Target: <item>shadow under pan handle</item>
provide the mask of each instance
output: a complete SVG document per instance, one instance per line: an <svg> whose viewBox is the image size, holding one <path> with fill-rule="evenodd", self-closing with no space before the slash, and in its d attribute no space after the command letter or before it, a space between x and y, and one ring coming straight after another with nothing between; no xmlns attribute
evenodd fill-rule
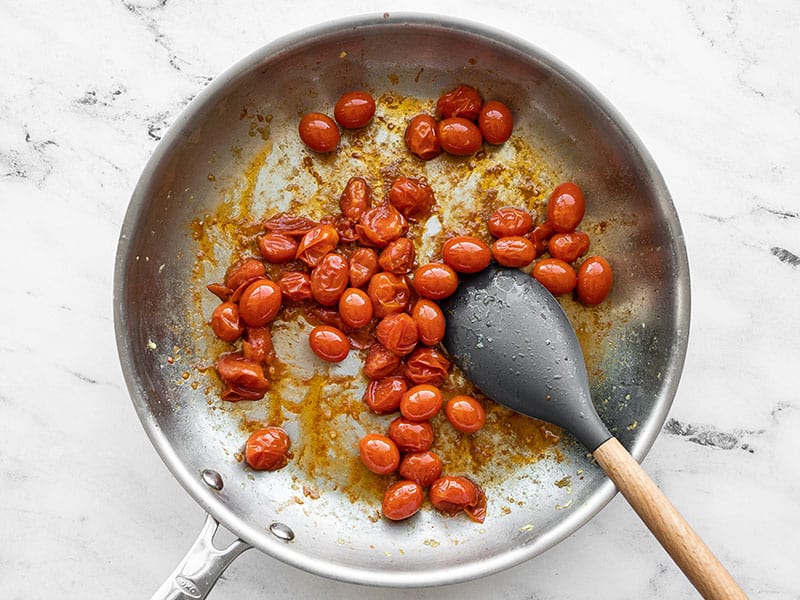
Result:
<svg viewBox="0 0 800 600"><path fill-rule="evenodd" d="M222 550L214 547L213 538L220 524L211 515L207 515L204 525L197 539L178 566L153 596L151 600L201 600L205 598L219 578L234 559L252 546L238 538Z"/></svg>
<svg viewBox="0 0 800 600"><path fill-rule="evenodd" d="M616 438L612 437L597 448L593 453L595 459L650 530L703 597L712 600L746 600L747 596L712 552L636 461Z"/></svg>

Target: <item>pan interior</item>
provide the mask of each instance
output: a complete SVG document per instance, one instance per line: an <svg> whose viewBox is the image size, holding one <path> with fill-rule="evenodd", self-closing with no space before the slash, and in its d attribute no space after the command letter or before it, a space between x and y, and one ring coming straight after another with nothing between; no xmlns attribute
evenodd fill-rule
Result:
<svg viewBox="0 0 800 600"><path fill-rule="evenodd" d="M382 585L428 585L476 578L532 557L573 532L608 502L614 489L572 438L544 425L522 425L504 437L500 425L485 446L494 449L482 467L490 514L482 526L461 517L445 518L428 507L408 522L392 523L379 517L380 495L364 492L379 485L336 452L389 420L374 419L358 408L363 390L357 353L330 369L316 361L304 343L302 318L276 327L275 345L288 376L263 402L231 404L220 402L213 366L216 355L225 350L206 325L216 301L204 285L221 280L228 265L253 243L255 222L284 210L319 218L335 204L347 177L360 174L371 180L378 199L394 175L426 176L436 190L439 224L471 233L489 206L518 205L540 210L552 186L563 180L576 180L586 193L588 209L584 225L592 235L592 253L604 254L615 268L615 290L601 311L563 300L585 351L595 404L610 430L641 460L663 424L681 370L688 331L688 271L680 228L665 185L642 145L608 105L567 69L531 46L475 26L420 17L391 16L338 23L276 42L242 61L211 84L175 123L149 162L134 193L121 236L116 275L115 303L118 346L132 397L147 432L170 469L198 502L232 531L261 550L309 571L343 580ZM402 152L404 121L415 112L432 112L437 96L462 82L477 87L485 97L505 100L515 113L515 136L507 143L468 160L442 156L425 164ZM341 92L364 88L378 98L378 111L369 133L344 133L341 149L331 157L309 153L299 142L296 129L300 114L313 110L330 114ZM277 403L300 456L275 473L255 473L245 467L241 454L248 431L274 418ZM434 222L416 225L424 240L419 261L433 257L441 240ZM225 488L216 492L202 483L202 471L210 468L221 474ZM269 532L274 521L290 527L295 538L288 543ZM454 467L474 465L474 445L463 445L464 463L454 457ZM309 413L302 408L312 403L323 407Z"/></svg>

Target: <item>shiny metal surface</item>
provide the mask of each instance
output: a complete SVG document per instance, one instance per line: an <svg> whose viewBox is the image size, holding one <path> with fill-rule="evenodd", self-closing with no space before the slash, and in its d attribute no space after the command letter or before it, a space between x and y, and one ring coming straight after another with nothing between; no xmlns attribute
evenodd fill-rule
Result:
<svg viewBox="0 0 800 600"><path fill-rule="evenodd" d="M251 123L241 118L243 106L259 106L271 115L268 131L274 152L292 148L299 113L332 104L341 92L358 87L432 98L464 81L512 103L518 135L535 139L560 174L578 179L590 201L587 219L612 224L603 232L603 251L615 268L615 288L604 316L604 337L588 352L593 399L610 430L641 461L663 424L678 383L686 349L689 323L689 273L681 228L665 184L646 149L613 108L568 67L525 42L475 24L419 15L385 15L335 22L279 40L254 53L214 80L173 124L148 163L133 194L120 237L115 277L115 322L120 358L135 408L150 439L177 479L206 511L245 542L285 562L317 574L346 581L385 586L425 586L463 581L501 570L539 554L574 532L609 501L615 490L579 444L565 440L559 446L560 459L549 458L509 471L486 491L490 497L515 499L478 526L466 519L445 519L429 510L400 525L373 518L376 503L352 499L335 491L298 504L298 485L291 465L267 479L253 477L234 456L242 447L241 430L209 401L204 380L195 389L183 373L214 364L200 329L211 313L197 315L197 297L206 293L193 275L198 247L191 227L218 208L223 199L209 176L234 178L243 167L238 157L252 157L264 145L264 130L254 135ZM225 487L215 491L203 479L206 468L218 472ZM272 523L282 523L294 535L290 542L270 532ZM221 271L231 248L218 248ZM262 195L267 204L280 196Z"/></svg>

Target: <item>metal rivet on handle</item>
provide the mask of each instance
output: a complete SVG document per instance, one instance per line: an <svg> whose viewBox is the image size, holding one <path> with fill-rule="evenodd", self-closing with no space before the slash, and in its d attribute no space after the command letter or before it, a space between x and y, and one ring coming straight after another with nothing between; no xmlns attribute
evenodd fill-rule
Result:
<svg viewBox="0 0 800 600"><path fill-rule="evenodd" d="M203 481L209 487L218 491L223 489L223 480L220 474L214 470L208 469L204 469L201 474Z"/></svg>
<svg viewBox="0 0 800 600"><path fill-rule="evenodd" d="M278 522L274 522L269 525L269 531L276 537L284 541L291 541L294 539L295 535L292 529L286 525L282 523Z"/></svg>

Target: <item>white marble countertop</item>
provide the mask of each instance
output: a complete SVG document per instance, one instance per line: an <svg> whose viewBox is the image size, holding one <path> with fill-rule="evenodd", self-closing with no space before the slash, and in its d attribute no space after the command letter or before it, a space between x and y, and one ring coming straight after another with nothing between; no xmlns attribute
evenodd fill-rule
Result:
<svg viewBox="0 0 800 600"><path fill-rule="evenodd" d="M401 9L450 14L492 25L533 42L571 65L614 103L650 149L671 190L686 236L692 276L692 326L686 366L669 420L643 464L753 598L800 598L800 441L800 309L800 10L794 0L702 2L673 0L611 11L607 2L460 1L383 3L353 0L292 2L150 0L69 2L45 1L0 4L0 287L0 357L0 596L9 600L40 598L148 598L191 546L205 515L173 478L151 446L132 407L117 359L111 301L114 258L122 218L135 182L162 134L194 95L233 62L280 35L343 15ZM356 595L383 599L548 598L692 598L693 589L623 501L617 497L592 521L558 546L529 562L481 580L430 590L379 590L330 581L296 570L253 550L236 559L212 592L210 598L350 598Z"/></svg>

